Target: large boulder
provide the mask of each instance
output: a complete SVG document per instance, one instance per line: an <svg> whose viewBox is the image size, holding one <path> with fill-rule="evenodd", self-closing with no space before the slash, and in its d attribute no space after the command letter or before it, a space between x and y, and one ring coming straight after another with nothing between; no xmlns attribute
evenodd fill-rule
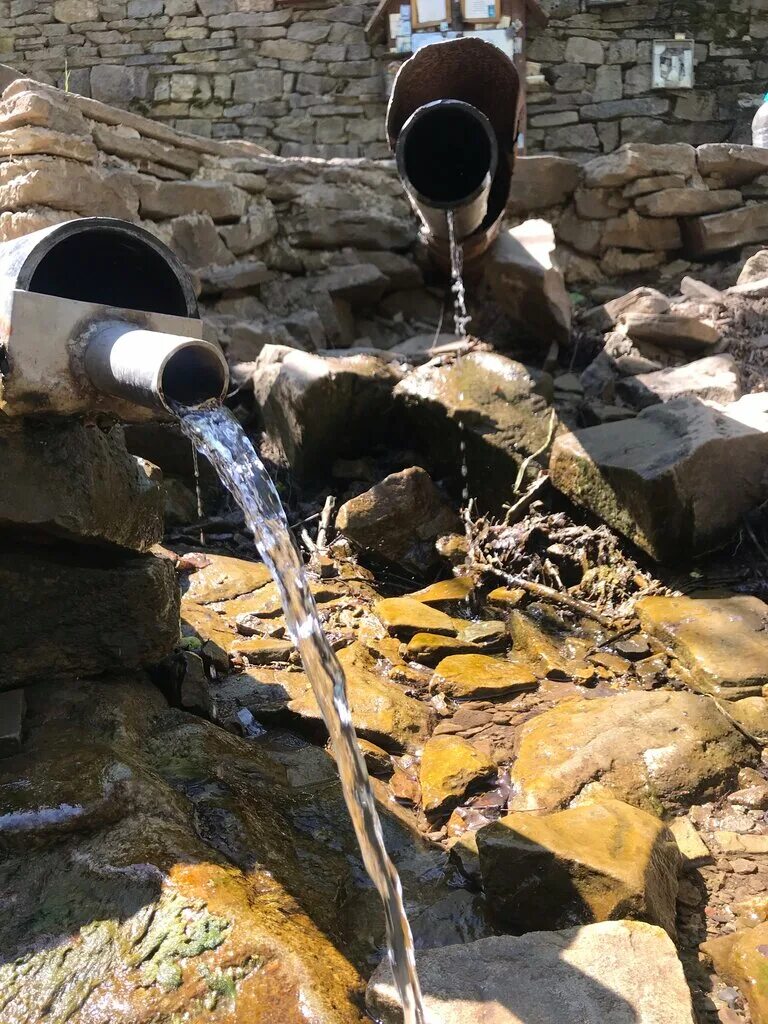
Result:
<svg viewBox="0 0 768 1024"><path fill-rule="evenodd" d="M694 1024L690 993L672 941L662 929L642 922L618 921L554 932L538 931L518 937L503 935L417 954L417 966L430 1024L559 1024ZM371 1016L385 1024L401 1024L402 1017L388 964L383 961L369 982L366 999Z"/></svg>
<svg viewBox="0 0 768 1024"><path fill-rule="evenodd" d="M340 508L336 522L337 529L363 551L400 566L410 572L425 573L440 561L434 544L438 536L455 531L459 525L458 517L437 489L428 474L419 467L412 467L401 472L392 474L366 492L348 501Z"/></svg>
<svg viewBox="0 0 768 1024"><path fill-rule="evenodd" d="M623 693L612 697L567 702L528 721L520 730L512 776L515 794L510 804L512 810L548 812L607 795L653 812L677 810L720 794L736 776L740 767L757 762L757 752L709 698L692 694L656 691Z"/></svg>
<svg viewBox="0 0 768 1024"><path fill-rule="evenodd" d="M362 968L384 953L383 917L375 890L367 879L342 797L334 762L326 752L283 733L257 743L228 733L194 716L168 708L159 691L139 676L98 683L45 683L29 689L29 734L21 754L3 763L0 778L0 838L4 851L0 872L4 892L18 910L0 922L4 1023L39 1024L49 1020L108 1020L117 1024L148 1024L179 1019L198 1024L217 1018L236 1024L301 1024L307 1021L361 1024ZM487 933L475 898L463 888L445 853L424 841L396 808L381 806L385 839L403 879L417 942L423 946L471 940Z"/></svg>
<svg viewBox="0 0 768 1024"><path fill-rule="evenodd" d="M59 544L53 547L6 542L0 550L0 658L4 667L0 689L8 689L38 679L91 675L158 662L171 652L179 637L179 592L171 560L112 551L76 549Z"/></svg>
<svg viewBox="0 0 768 1024"><path fill-rule="evenodd" d="M551 262L555 244L552 227L546 221L536 220L527 222L501 234L494 244L484 263L485 276L495 300L514 323L518 333L539 343L544 352L551 342L564 343L570 337L571 319L571 305L562 274Z"/></svg>
<svg viewBox="0 0 768 1024"><path fill-rule="evenodd" d="M163 530L163 496L159 484L149 477L143 465L127 452L121 429L105 430L74 420L53 423L48 422L12 421L0 426L0 464L2 468L2 486L0 490L0 525L51 534L80 542L103 542L144 552L160 540Z"/></svg>
<svg viewBox="0 0 768 1024"><path fill-rule="evenodd" d="M698 690L733 701L760 696L768 680L768 605L755 596L723 593L715 596L683 597L654 596L641 599L635 606L643 629L669 646L682 665L690 674L689 683Z"/></svg>
<svg viewBox="0 0 768 1024"><path fill-rule="evenodd" d="M514 812L479 830L476 837L484 890L497 925L517 933L534 929L554 929L597 921L636 918L661 926L674 938L680 855L673 835L657 817L620 801L608 799L543 816Z"/></svg>
<svg viewBox="0 0 768 1024"><path fill-rule="evenodd" d="M550 461L551 483L574 501L592 511L659 561L675 561L707 549L733 532L745 513L768 498L768 476L765 471L768 454L768 396L758 393L721 407L684 398L649 407L630 420L593 427L560 436L555 442ZM728 488L712 487L712 480L729 480Z"/></svg>
<svg viewBox="0 0 768 1024"><path fill-rule="evenodd" d="M269 345L264 347L253 367L251 378L256 400L261 409L267 433L297 476L316 477L338 457L359 454L385 433L393 387L400 377L393 364L369 355L326 358L292 349Z"/></svg>
<svg viewBox="0 0 768 1024"><path fill-rule="evenodd" d="M416 440L434 468L458 477L466 458L468 494L478 500L481 507L497 509L512 499L512 490L524 459L545 449L551 428L550 402L554 391L551 377L496 353L472 352L453 362L444 364L430 363L408 374L394 389L394 394L403 412L405 435L411 444Z"/></svg>

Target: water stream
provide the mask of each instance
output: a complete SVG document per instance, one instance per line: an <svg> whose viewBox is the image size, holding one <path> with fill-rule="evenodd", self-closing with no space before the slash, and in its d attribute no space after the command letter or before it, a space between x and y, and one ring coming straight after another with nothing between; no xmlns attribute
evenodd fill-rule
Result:
<svg viewBox="0 0 768 1024"><path fill-rule="evenodd" d="M223 406L198 409L177 409L182 429L199 452L205 455L242 509L260 555L279 589L288 631L299 652L330 736L345 798L367 871L383 900L392 973L403 1006L404 1024L425 1024L411 932L405 911L399 876L386 851L382 829L364 759L358 746L347 699L344 672L326 637L309 586L302 559L291 532L279 496L258 455L236 418Z"/></svg>

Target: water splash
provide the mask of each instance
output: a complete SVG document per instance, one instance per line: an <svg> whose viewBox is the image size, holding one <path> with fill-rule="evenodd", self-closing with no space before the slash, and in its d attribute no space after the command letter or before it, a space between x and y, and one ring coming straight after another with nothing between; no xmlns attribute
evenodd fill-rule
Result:
<svg viewBox="0 0 768 1024"><path fill-rule="evenodd" d="M177 408L182 429L200 453L206 456L243 511L259 553L278 587L290 636L299 651L332 742L344 795L366 868L381 897L384 908L391 966L404 1013L404 1024L426 1024L410 928L405 912L399 876L386 851L381 825L365 763L357 743L349 707L343 670L323 630L298 548L291 533L280 498L259 457L237 420L226 408L219 406L199 409Z"/></svg>

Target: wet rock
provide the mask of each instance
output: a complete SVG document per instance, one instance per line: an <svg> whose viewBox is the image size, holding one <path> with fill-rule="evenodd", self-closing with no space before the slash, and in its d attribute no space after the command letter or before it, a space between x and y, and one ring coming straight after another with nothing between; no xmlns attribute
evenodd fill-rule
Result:
<svg viewBox="0 0 768 1024"><path fill-rule="evenodd" d="M768 400L758 392L723 407L709 406L685 399L652 406L630 420L593 427L557 438L549 464L553 485L577 503L588 508L659 561L678 561L693 552L707 550L732 532L746 512L768 498L768 482L760 470L768 456ZM739 480L739 486L712 489L712 479Z"/></svg>
<svg viewBox="0 0 768 1024"><path fill-rule="evenodd" d="M413 598L387 598L374 605L374 613L391 632L406 639L417 633L431 633L444 636L455 637L458 631L455 621L448 615Z"/></svg>
<svg viewBox="0 0 768 1024"><path fill-rule="evenodd" d="M420 632L413 635L408 642L405 656L407 660L414 660L426 665L434 665L452 655L480 653L483 649L475 643L457 638L429 633Z"/></svg>
<svg viewBox="0 0 768 1024"><path fill-rule="evenodd" d="M60 544L52 548L8 542L0 550L0 591L4 595L0 615L0 659L4 667L0 689L13 689L22 683L43 678L89 675L158 662L172 651L179 634L179 599L173 564L167 559L111 551L72 549Z"/></svg>
<svg viewBox="0 0 768 1024"><path fill-rule="evenodd" d="M720 794L743 766L755 764L757 756L752 746L708 698L692 694L658 691L622 693L611 697L567 702L524 723L518 738L518 757L512 769L512 779L517 791L510 804L511 809L549 812L606 794L652 812L680 809Z"/></svg>
<svg viewBox="0 0 768 1024"><path fill-rule="evenodd" d="M430 738L424 747L419 775L422 803L425 813L430 816L445 816L481 781L494 773L496 769L495 763L470 743L458 736L442 735Z"/></svg>
<svg viewBox="0 0 768 1024"><path fill-rule="evenodd" d="M30 696L30 739L2 782L35 776L35 789L12 787L13 819L3 812L0 821L6 826L31 813L33 827L49 827L54 815L39 813L49 807L83 827L59 831L54 845L29 853L32 832L28 829L22 847L5 851L0 872L3 890L19 910L0 921L0 941L8 956L0 970L4 993L3 1019L10 1024L35 1024L76 1015L132 1024L181 1019L198 1024L217 1016L237 1024L300 1024L309 1020L359 1024L360 968L383 953L383 920L377 898L366 877L343 802L334 763L325 752L284 733L256 741L233 736L193 716L168 709L157 690L138 677L105 683L40 684ZM445 854L424 842L404 817L382 804L385 841L400 870L420 945L471 940L486 932L477 900L463 889ZM104 802L105 766L123 764L130 798ZM340 885L346 895L341 908L337 899ZM0 799L6 798L9 787L0 785Z"/></svg>
<svg viewBox="0 0 768 1024"><path fill-rule="evenodd" d="M426 604L438 606L465 603L474 590L475 585L473 579L469 576L456 576L449 579L440 581L408 595L411 598L422 602Z"/></svg>
<svg viewBox="0 0 768 1024"><path fill-rule="evenodd" d="M391 774L392 770L392 763L389 754L382 748L375 744L363 739L358 739L358 745L364 757L369 773L374 776Z"/></svg>
<svg viewBox="0 0 768 1024"><path fill-rule="evenodd" d="M750 284L768 278L768 249L762 249L746 260L739 274L737 284Z"/></svg>
<svg viewBox="0 0 768 1024"><path fill-rule="evenodd" d="M3 484L0 490L0 524L6 527L16 527L89 543L104 542L145 552L160 540L163 530L162 494L157 482L151 479L140 463L127 452L120 427L107 431L71 419L54 424L28 421L1 425L0 430L0 462L3 468Z"/></svg>
<svg viewBox="0 0 768 1024"><path fill-rule="evenodd" d="M255 592L271 582L271 575L265 564L227 556L212 554L205 554L206 564L184 576L182 580L182 591L186 601L202 604L207 604L234 599Z"/></svg>
<svg viewBox="0 0 768 1024"><path fill-rule="evenodd" d="M456 654L446 658L437 665L432 685L447 696L457 699L492 697L512 694L535 688L538 680L527 662L505 660L481 654Z"/></svg>
<svg viewBox="0 0 768 1024"><path fill-rule="evenodd" d="M268 345L264 347L255 363L252 379L256 401L261 408L267 433L277 445L294 472L301 476L317 476L339 456L354 456L364 451L375 440L383 436L392 390L399 376L393 365L373 356L358 355L349 357L325 358L291 349Z"/></svg>
<svg viewBox="0 0 768 1024"><path fill-rule="evenodd" d="M345 673L353 724L359 736L392 751L412 750L421 746L429 734L432 717L428 705L406 695L401 688L387 679L383 671L378 670L376 660L361 644L355 643L337 653ZM232 725L240 708L246 707L257 720L285 722L305 729L314 736L324 733L323 719L309 681L303 672L268 668L250 668L242 674L227 677L213 692L216 703L216 720L226 725Z"/></svg>
<svg viewBox="0 0 768 1024"><path fill-rule="evenodd" d="M725 710L731 715L747 734L754 738L756 742L763 744L768 743L768 701L765 696L761 697L753 696L730 701ZM763 693L766 694L766 687L763 687Z"/></svg>
<svg viewBox="0 0 768 1024"><path fill-rule="evenodd" d="M392 474L369 490L345 503L340 509L336 521L336 527L359 548L414 573L425 573L438 564L439 556L434 546L437 537L457 527L458 518L425 471L419 467L412 467L401 472Z"/></svg>
<svg viewBox="0 0 768 1024"><path fill-rule="evenodd" d="M542 816L514 812L479 830L476 836L484 890L497 925L504 929L519 933L536 928L550 930L598 921L634 918L661 926L674 938L680 856L673 835L657 817L617 800L605 800Z"/></svg>
<svg viewBox="0 0 768 1024"><path fill-rule="evenodd" d="M513 610L508 621L508 627L516 653L524 655L533 669L537 674L558 678L572 679L582 683L590 682L594 677L594 667L584 660L585 645L572 635L567 623L543 605L532 605L525 611Z"/></svg>
<svg viewBox="0 0 768 1024"><path fill-rule="evenodd" d="M551 262L555 243L551 225L543 221L529 221L501 234L494 244L484 263L485 278L496 301L513 322L518 332L531 337L543 348L551 342L564 343L570 337L571 317L571 305L562 274Z"/></svg>
<svg viewBox="0 0 768 1024"><path fill-rule="evenodd" d="M724 594L714 597L647 597L638 601L636 608L643 630L667 644L690 674L690 682L697 690L731 700L761 695L763 686L768 683L768 606L758 598L746 595Z"/></svg>
<svg viewBox="0 0 768 1024"><path fill-rule="evenodd" d="M25 694L23 688L4 692L0 694L0 758L4 758L17 753L21 746L26 708Z"/></svg>
<svg viewBox="0 0 768 1024"><path fill-rule="evenodd" d="M768 986L765 979L766 950L768 946L768 923L762 923L754 927L736 931L710 939L701 946L702 953L712 962L717 973L726 983L736 986L744 996L755 1024L761 1024L768 1019Z"/></svg>
<svg viewBox="0 0 768 1024"><path fill-rule="evenodd" d="M652 316L631 316L627 319L626 328L628 336L634 340L665 349L672 349L686 353L694 353L706 351L718 342L720 337L718 330L712 325L693 317L671 313Z"/></svg>
<svg viewBox="0 0 768 1024"><path fill-rule="evenodd" d="M417 965L428 1015L435 1024L574 1024L586 1021L619 1024L694 1024L691 998L674 945L663 929L641 922L621 921L600 923L558 932L533 932L519 937L499 935L468 944L417 954ZM371 1014L383 1024L401 1024L402 1018L388 965L383 961L369 982L365 1001Z"/></svg>
<svg viewBox="0 0 768 1024"><path fill-rule="evenodd" d="M553 391L551 377L498 354L489 352L473 352L454 362L442 365L428 364L407 375L395 388L394 394L404 413L405 427L411 442L417 437L433 468L456 474L462 461L461 444L465 442L469 492L483 506L499 508L503 502L508 501L522 461L546 445L550 424L549 404Z"/></svg>
<svg viewBox="0 0 768 1024"><path fill-rule="evenodd" d="M621 379L616 386L618 395L637 409L642 409L651 405L680 398L689 398L726 404L738 400L741 396L741 389L738 365L732 356L724 353L697 360L679 367L672 367Z"/></svg>

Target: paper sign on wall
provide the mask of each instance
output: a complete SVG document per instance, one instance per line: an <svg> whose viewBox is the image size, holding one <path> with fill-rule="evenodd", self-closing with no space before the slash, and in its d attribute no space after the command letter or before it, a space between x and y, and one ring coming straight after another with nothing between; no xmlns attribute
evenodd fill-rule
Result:
<svg viewBox="0 0 768 1024"><path fill-rule="evenodd" d="M462 0L462 15L464 20L468 22L497 21L500 15L500 0Z"/></svg>
<svg viewBox="0 0 768 1024"><path fill-rule="evenodd" d="M450 10L447 0L413 0L413 19L414 27L433 25L439 25L449 19Z"/></svg>

